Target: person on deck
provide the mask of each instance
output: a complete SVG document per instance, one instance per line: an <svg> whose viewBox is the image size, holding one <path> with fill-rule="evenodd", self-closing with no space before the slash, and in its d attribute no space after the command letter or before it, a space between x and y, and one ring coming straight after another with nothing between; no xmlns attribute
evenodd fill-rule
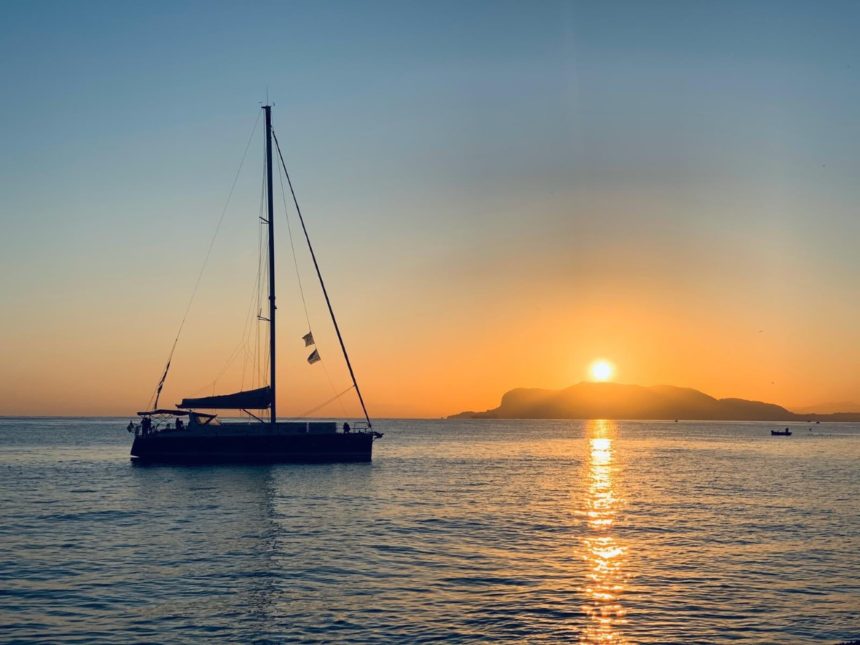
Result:
<svg viewBox="0 0 860 645"><path fill-rule="evenodd" d="M349 423L347 422L346 421L343 425L343 429L344 433L350 433L351 429Z"/></svg>

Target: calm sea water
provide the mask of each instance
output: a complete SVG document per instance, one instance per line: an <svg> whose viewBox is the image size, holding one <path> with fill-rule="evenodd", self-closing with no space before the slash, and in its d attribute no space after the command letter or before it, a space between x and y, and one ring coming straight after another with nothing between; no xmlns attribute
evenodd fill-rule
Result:
<svg viewBox="0 0 860 645"><path fill-rule="evenodd" d="M173 642L217 639L240 642L327 641L378 642L458 641L835 643L860 636L860 424L793 425L794 437L770 437L768 424L539 421L382 421L373 464L240 467L142 467L129 464L126 419L0 419L0 641Z"/></svg>

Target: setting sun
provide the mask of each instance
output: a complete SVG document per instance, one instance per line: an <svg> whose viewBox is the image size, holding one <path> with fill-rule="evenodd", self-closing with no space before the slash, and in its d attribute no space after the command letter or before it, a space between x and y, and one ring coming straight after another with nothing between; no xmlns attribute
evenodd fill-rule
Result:
<svg viewBox="0 0 860 645"><path fill-rule="evenodd" d="M609 381L613 376L615 369L612 363L604 359L600 359L593 362L590 367L590 373L592 380L602 382Z"/></svg>

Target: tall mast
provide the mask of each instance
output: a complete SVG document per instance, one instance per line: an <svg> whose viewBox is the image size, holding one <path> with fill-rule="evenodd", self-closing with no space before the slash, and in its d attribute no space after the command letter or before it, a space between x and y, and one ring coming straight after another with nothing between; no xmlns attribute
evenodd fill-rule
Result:
<svg viewBox="0 0 860 645"><path fill-rule="evenodd" d="M269 330L271 409L271 423L274 428L277 419L276 408L276 323L274 229L273 196L272 142L271 106L265 104L266 130L266 157L267 179L268 233L269 300Z"/></svg>

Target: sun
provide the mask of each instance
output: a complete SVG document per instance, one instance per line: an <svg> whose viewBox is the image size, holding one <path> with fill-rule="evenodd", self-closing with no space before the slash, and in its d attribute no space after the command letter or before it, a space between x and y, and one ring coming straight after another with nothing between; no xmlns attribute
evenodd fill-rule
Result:
<svg viewBox="0 0 860 645"><path fill-rule="evenodd" d="M604 382L611 380L615 370L614 364L604 359L597 359L591 365L589 371L593 381Z"/></svg>

